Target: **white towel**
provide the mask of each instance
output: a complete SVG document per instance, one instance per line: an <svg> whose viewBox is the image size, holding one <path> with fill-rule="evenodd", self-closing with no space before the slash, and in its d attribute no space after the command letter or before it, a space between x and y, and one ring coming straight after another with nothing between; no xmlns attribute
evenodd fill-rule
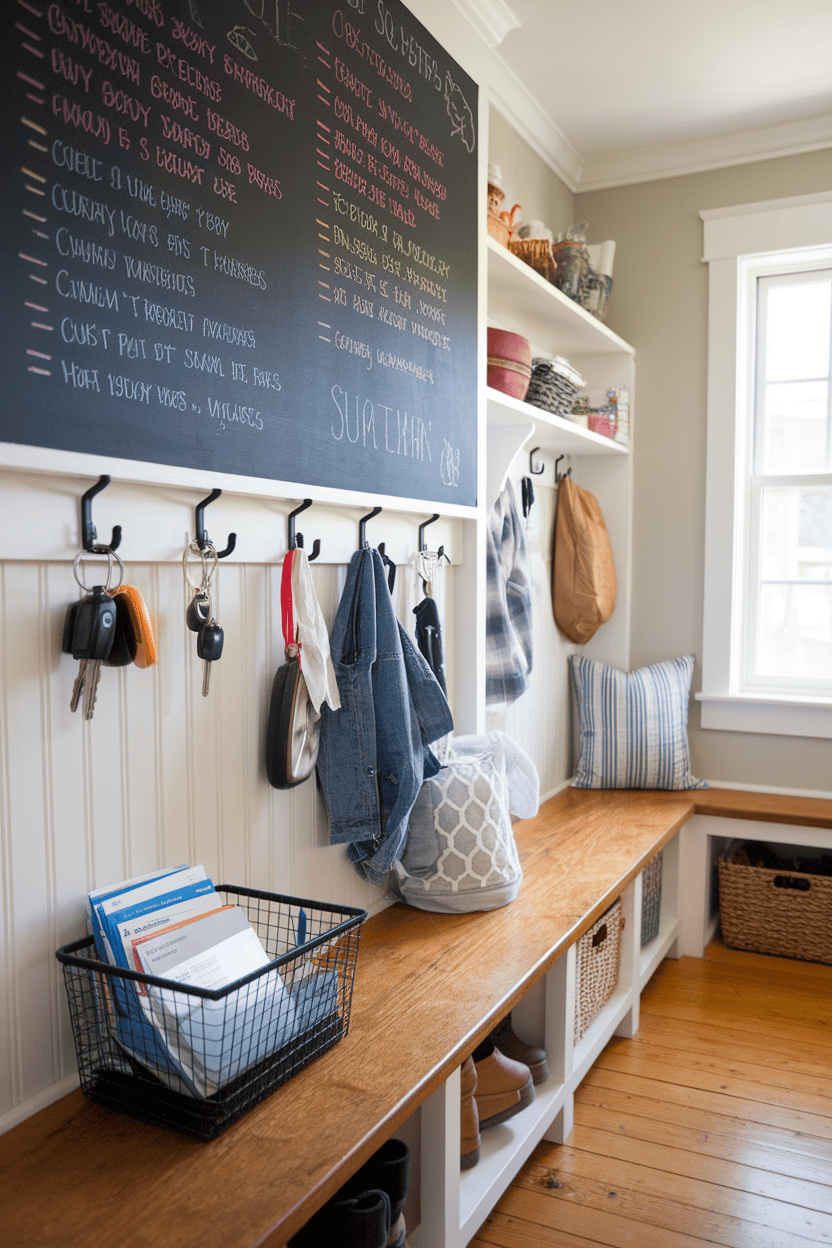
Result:
<svg viewBox="0 0 832 1248"><path fill-rule="evenodd" d="M330 655L329 635L315 592L307 554L301 547L294 551L292 570L292 590L294 622L301 645L301 667L312 706L318 713L324 701L334 711L339 709L341 704L335 674Z"/></svg>

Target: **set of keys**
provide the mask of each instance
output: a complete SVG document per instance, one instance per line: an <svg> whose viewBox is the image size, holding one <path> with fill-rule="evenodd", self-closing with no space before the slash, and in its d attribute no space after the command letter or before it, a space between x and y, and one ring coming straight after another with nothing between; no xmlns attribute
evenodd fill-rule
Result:
<svg viewBox="0 0 832 1248"><path fill-rule="evenodd" d="M203 662L202 695L208 696L212 664L221 658L224 641L224 631L218 624L213 613L211 588L219 557L212 543L206 540L203 547L194 539L186 547L183 556L183 567L186 582L193 592L186 610L186 624L190 630L197 633L197 655ZM200 579L198 583L191 579L190 570L193 565L189 561L190 554L200 558Z"/></svg>
<svg viewBox="0 0 832 1248"><path fill-rule="evenodd" d="M106 582L89 588L80 577L78 567L88 551L81 551L73 562L73 575L86 596L69 606L65 616L61 651L71 654L80 664L73 688L69 709L74 712L82 705L85 719L92 720L102 666L118 667L133 663L145 668L156 661L157 653L152 628L142 596L134 587L123 585L124 563L109 547L99 547L93 553L107 558ZM112 584L115 564L119 572L117 584Z"/></svg>

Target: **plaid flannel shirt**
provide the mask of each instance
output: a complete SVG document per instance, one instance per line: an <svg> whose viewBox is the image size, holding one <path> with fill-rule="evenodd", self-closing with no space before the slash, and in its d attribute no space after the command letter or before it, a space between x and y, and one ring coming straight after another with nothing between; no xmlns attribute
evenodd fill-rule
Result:
<svg viewBox="0 0 832 1248"><path fill-rule="evenodd" d="M505 710L527 689L532 668L532 607L531 578L525 533L510 480L490 512L487 535L486 619L486 703L490 710Z"/></svg>

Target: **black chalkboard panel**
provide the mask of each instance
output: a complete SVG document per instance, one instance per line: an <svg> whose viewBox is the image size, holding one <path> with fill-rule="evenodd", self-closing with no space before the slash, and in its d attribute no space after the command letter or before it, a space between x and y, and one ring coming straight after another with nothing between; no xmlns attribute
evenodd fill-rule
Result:
<svg viewBox="0 0 832 1248"><path fill-rule="evenodd" d="M466 505L476 503L477 88L418 21L393 0L6 0L2 21L6 105L2 140L4 273L1 441Z"/></svg>

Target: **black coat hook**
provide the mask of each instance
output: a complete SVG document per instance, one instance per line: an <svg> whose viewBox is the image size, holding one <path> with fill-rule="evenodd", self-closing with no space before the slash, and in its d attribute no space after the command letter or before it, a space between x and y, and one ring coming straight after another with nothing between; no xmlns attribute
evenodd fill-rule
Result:
<svg viewBox="0 0 832 1248"><path fill-rule="evenodd" d="M563 455L558 456L555 462L554 468L555 476L555 482L557 483L565 477L571 476L572 470L570 466L565 473L558 473L558 465L565 456Z"/></svg>
<svg viewBox="0 0 832 1248"><path fill-rule="evenodd" d="M289 513L288 518L288 549L298 548L302 549L304 545L303 535L295 532L295 517L312 505L312 499L305 499L300 506ZM320 555L321 544L320 539L314 539L312 553L308 555L308 561L312 561Z"/></svg>
<svg viewBox="0 0 832 1248"><path fill-rule="evenodd" d="M427 550L427 545L425 540L424 531L428 525L433 523L440 518L440 513L434 513L431 518L419 525L419 550L422 551Z"/></svg>
<svg viewBox="0 0 832 1248"><path fill-rule="evenodd" d="M381 506L377 506L366 515L359 520L359 549L363 549L366 544L366 538L365 533L366 523L382 511Z"/></svg>
<svg viewBox="0 0 832 1248"><path fill-rule="evenodd" d="M543 465L537 469L534 468L534 456L540 448L536 447L529 452L529 470L532 475L541 475L545 470L545 465Z"/></svg>
<svg viewBox="0 0 832 1248"><path fill-rule="evenodd" d="M97 532L92 520L91 499L110 483L111 479L110 475L102 474L97 483L88 489L81 497L81 533L83 549L95 554L103 548L97 543ZM108 548L113 551L119 546L122 534L122 527L117 525L113 528L111 540Z"/></svg>
<svg viewBox="0 0 832 1248"><path fill-rule="evenodd" d="M524 518L528 518L534 501L534 496L533 483L529 477L523 476L521 483L522 509Z"/></svg>
<svg viewBox="0 0 832 1248"><path fill-rule="evenodd" d="M196 540L200 550L204 550L209 540L204 524L204 508L221 496L222 490L217 488L208 496L195 506L195 516ZM217 558L223 558L231 554L235 548L236 542L236 534L230 532L226 549L217 553Z"/></svg>
<svg viewBox="0 0 832 1248"><path fill-rule="evenodd" d="M378 546L379 553L381 554L382 560L388 571L388 586L391 593L393 592L396 574L396 565L390 557L386 554L385 547L385 543L381 542Z"/></svg>

